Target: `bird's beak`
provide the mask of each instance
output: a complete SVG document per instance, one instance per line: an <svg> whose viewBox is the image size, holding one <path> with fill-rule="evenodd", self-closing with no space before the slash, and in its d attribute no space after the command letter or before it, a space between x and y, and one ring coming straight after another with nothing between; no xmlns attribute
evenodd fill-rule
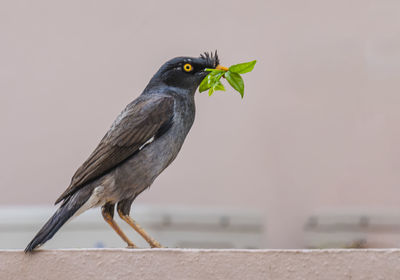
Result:
<svg viewBox="0 0 400 280"><path fill-rule="evenodd" d="M229 70L229 68L219 65L215 68L215 69L227 71Z"/></svg>

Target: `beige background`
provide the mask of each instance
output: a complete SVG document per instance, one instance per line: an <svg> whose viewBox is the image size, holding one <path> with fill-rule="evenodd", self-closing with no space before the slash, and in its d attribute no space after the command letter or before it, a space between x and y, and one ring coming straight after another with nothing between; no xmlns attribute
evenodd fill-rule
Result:
<svg viewBox="0 0 400 280"><path fill-rule="evenodd" d="M215 206L258 209L267 215L267 247L301 247L303 243L302 229L307 217L319 209L383 209L398 210L400 205L400 125L400 78L400 2L394 0L358 1L136 1L8 1L0 2L0 177L0 205L51 204L66 187L73 173L95 147L114 119L127 103L137 97L160 65L172 57L183 55L197 56L200 52L218 49L222 63L228 66L235 63L259 59L255 71L245 76L246 92L243 100L232 90L209 97L205 94L197 94L197 119L177 160L136 202L143 204Z"/></svg>

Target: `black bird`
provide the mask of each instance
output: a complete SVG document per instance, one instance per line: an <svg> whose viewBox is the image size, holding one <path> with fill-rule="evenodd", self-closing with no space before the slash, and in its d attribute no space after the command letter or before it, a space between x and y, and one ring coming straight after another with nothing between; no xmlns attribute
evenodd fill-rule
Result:
<svg viewBox="0 0 400 280"><path fill-rule="evenodd" d="M25 252L30 252L53 237L56 232L70 219L91 208L101 206L104 219L131 248L136 247L122 231L113 219L115 204L119 216L141 235L152 247L162 247L159 243L148 235L129 215L131 206L135 198L153 183L155 179L176 157L194 121L195 115L195 104L194 95L198 86L207 74L205 68L216 68L227 69L219 65L218 52L214 54L204 53L197 58L189 57L177 57L165 63L152 78L140 96L129 104L119 115L94 151L72 177L70 185L55 202L61 204L58 209L26 247Z"/></svg>

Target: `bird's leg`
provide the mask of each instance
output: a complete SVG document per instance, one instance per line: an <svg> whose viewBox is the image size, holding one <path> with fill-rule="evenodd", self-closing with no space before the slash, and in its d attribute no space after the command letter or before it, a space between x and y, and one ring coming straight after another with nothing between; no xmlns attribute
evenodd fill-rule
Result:
<svg viewBox="0 0 400 280"><path fill-rule="evenodd" d="M138 224L128 215L123 213L121 209L118 207L117 211L118 211L119 216L126 222L137 232L141 235L152 248L162 248L162 245L157 241L148 235L146 231Z"/></svg>
<svg viewBox="0 0 400 280"><path fill-rule="evenodd" d="M113 218L114 212L114 204L110 204L108 203L103 206L102 207L102 214L104 219L113 229L128 245L128 248L137 248L133 242L127 237L114 220Z"/></svg>

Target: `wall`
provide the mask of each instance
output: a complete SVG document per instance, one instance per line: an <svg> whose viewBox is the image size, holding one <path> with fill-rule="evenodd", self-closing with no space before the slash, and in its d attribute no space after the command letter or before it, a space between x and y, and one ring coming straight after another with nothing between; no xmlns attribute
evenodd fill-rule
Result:
<svg viewBox="0 0 400 280"><path fill-rule="evenodd" d="M17 279L60 279L121 279L172 279L176 280L183 279L232 279L270 279L277 280L290 279L295 280L300 279L315 280L319 279L330 280L353 279L374 280L378 279L397 280L400 276L400 250L327 250L315 251L221 250L175 250L171 249L131 250L127 249L111 250L63 250L38 252L32 255L25 255L19 251L0 251L0 278L12 280Z"/></svg>
<svg viewBox="0 0 400 280"><path fill-rule="evenodd" d="M73 173L92 151L116 116L128 102L137 97L160 65L170 58L181 55L197 56L200 52L217 49L224 65L258 59L255 71L245 76L246 92L243 100L232 90L209 97L205 94L197 94L197 119L177 160L136 202L142 204L217 207L253 208L266 214L267 231L265 247L299 248L305 244L302 230L308 215L321 209L358 208L399 210L400 200L400 147L399 73L400 67L399 2L390 0L290 1L231 1L80 1L7 1L0 2L0 126L2 130L0 140L1 204L51 204L67 186Z"/></svg>

